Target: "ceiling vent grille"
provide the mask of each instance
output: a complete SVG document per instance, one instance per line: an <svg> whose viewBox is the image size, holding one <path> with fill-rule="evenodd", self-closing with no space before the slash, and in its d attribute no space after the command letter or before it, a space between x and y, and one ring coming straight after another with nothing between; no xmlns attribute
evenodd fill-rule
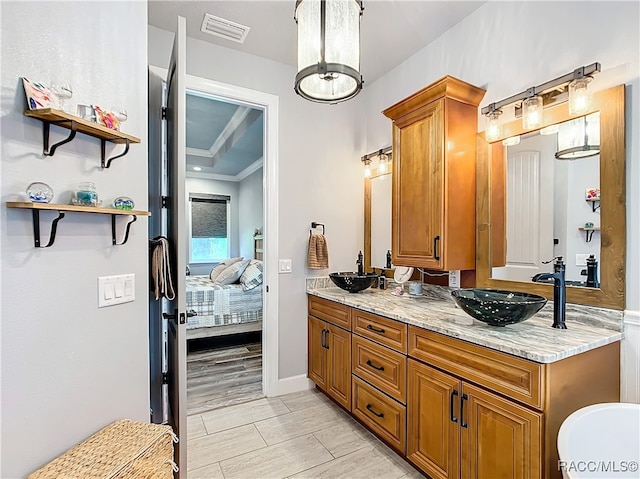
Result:
<svg viewBox="0 0 640 479"><path fill-rule="evenodd" d="M236 23L226 19L209 14L205 14L204 17L201 29L202 32L230 40L239 43L243 43L250 30L250 27Z"/></svg>

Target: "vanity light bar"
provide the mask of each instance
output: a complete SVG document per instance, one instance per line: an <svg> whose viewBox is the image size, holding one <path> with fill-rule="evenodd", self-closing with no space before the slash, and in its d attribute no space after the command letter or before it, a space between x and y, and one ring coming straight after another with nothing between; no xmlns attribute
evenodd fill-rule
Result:
<svg viewBox="0 0 640 479"><path fill-rule="evenodd" d="M554 79L541 84L537 86L531 87L524 91L500 101L489 104L481 109L482 115L487 115L504 107L513 103L520 102L526 99L537 95L539 96L556 89L563 92L571 81L591 76L601 71L601 64L597 62L586 66L580 67L571 72Z"/></svg>
<svg viewBox="0 0 640 479"><path fill-rule="evenodd" d="M365 155L361 157L361 161L366 162L364 161L370 160L373 158L383 155L387 155L391 153L392 152L392 148L393 147L389 146L382 149L380 149Z"/></svg>

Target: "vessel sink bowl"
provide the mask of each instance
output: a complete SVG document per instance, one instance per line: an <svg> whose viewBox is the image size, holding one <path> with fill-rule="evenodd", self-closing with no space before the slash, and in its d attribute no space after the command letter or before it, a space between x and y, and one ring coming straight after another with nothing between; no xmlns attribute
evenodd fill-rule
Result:
<svg viewBox="0 0 640 479"><path fill-rule="evenodd" d="M547 299L541 296L533 294L500 290L471 288L455 290L451 293L455 301L461 309L474 318L493 326L503 326L524 321L539 311L546 304Z"/></svg>
<svg viewBox="0 0 640 479"><path fill-rule="evenodd" d="M335 273L330 273L329 276L333 283L340 288L351 293L357 293L370 287L377 279L378 275L374 273L366 273L359 275L355 272L339 272Z"/></svg>

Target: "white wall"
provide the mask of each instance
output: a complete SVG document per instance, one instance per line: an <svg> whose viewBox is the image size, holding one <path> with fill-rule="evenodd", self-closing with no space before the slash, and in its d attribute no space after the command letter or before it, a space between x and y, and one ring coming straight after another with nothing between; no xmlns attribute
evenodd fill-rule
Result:
<svg viewBox="0 0 640 479"><path fill-rule="evenodd" d="M254 254L254 242L253 237L255 228L263 231L264 222L263 217L263 167L259 169L239 182L238 189L239 217L239 237L240 255L246 258L252 258Z"/></svg>
<svg viewBox="0 0 640 479"><path fill-rule="evenodd" d="M202 193L226 195L230 196L229 229L230 239L230 257L239 256L239 190L237 182L208 179L206 178L186 177L186 186L187 202L189 193ZM204 275L209 274L214 264L206 263L189 263L189 267L192 275Z"/></svg>
<svg viewBox="0 0 640 479"><path fill-rule="evenodd" d="M638 400L638 369L634 366L640 361L640 336L637 331L637 317L640 307L640 179L640 103L637 98L640 87L640 30L638 26L640 3L634 2L488 2L440 37L383 77L365 88L361 96L368 152L391 142L389 122L380 111L447 74L464 80L488 90L480 106L494 102L593 62L600 62L603 70L592 84L603 88L622 83L626 84L626 186L627 228L626 275L626 317L634 318L623 344L622 372L623 392L622 400ZM479 112L479 130L485 130L484 120Z"/></svg>
<svg viewBox="0 0 640 479"><path fill-rule="evenodd" d="M132 227L127 245L112 247L110 216L69 213L60 221L55 245L46 249L34 249L30 212L6 208L0 207L1 309L2 450L0 477L7 478L23 477L114 420L122 418L149 421L147 218L140 217ZM16 200L16 195L35 179L46 182L55 190L54 202L68 203L71 193L80 181L93 181L106 204L121 194L132 197L138 209L147 209L147 76L146 33L147 11L145 2L1 2L1 12L1 173L0 194L2 202ZM20 76L44 82L67 79L75 91L70 103L92 103L108 107L123 104L130 112L122 130L140 138L142 143L132 145L128 155L113 162L109 170L100 169L100 141L79 133L73 142L60 147L53 157L42 157L42 122L24 117L25 99ZM130 273L136 274L136 302L101 309L97 308L97 276ZM47 238L53 213L42 214L43 237ZM64 138L68 132L52 126L52 141ZM120 151L123 147L108 145L107 152Z"/></svg>
<svg viewBox="0 0 640 479"><path fill-rule="evenodd" d="M366 125L367 152L391 142L389 122L380 111L447 74L488 90L480 106L499 100L593 62L600 61L603 71L594 80L602 87L620 83L626 83L627 215L627 245L637 245L627 249L627 270L626 285L627 309L640 311L640 248L636 248L640 241L640 152L639 143L640 113L637 93L640 88L640 30L638 24L640 9L639 2L488 2L423 49L383 77L365 88L361 96L364 107L362 118ZM484 121L479 112L479 131L485 130Z"/></svg>
<svg viewBox="0 0 640 479"><path fill-rule="evenodd" d="M363 247L363 184L360 157L365 151L358 98L339 105L324 105L306 101L295 94L293 84L296 71L294 67L189 38L187 42L187 70L188 74L277 95L279 99L279 155L277 159L279 207L278 251L279 257L292 259L293 273L279 276L279 376L282 379L306 374L307 328L305 277L353 268L358 250ZM330 262L329 270L315 271L306 269L306 258L309 230L311 221L326 223ZM173 34L151 26L148 31L149 64L167 69Z"/></svg>

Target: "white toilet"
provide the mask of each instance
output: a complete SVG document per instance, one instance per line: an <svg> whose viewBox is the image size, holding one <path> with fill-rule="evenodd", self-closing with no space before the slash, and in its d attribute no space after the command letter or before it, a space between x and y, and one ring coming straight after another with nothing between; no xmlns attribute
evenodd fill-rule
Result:
<svg viewBox="0 0 640 479"><path fill-rule="evenodd" d="M613 478L617 479L640 478L640 404L622 403L601 403L579 409L566 418L559 430L557 443L560 461L559 466L565 479L600 479Z"/></svg>

